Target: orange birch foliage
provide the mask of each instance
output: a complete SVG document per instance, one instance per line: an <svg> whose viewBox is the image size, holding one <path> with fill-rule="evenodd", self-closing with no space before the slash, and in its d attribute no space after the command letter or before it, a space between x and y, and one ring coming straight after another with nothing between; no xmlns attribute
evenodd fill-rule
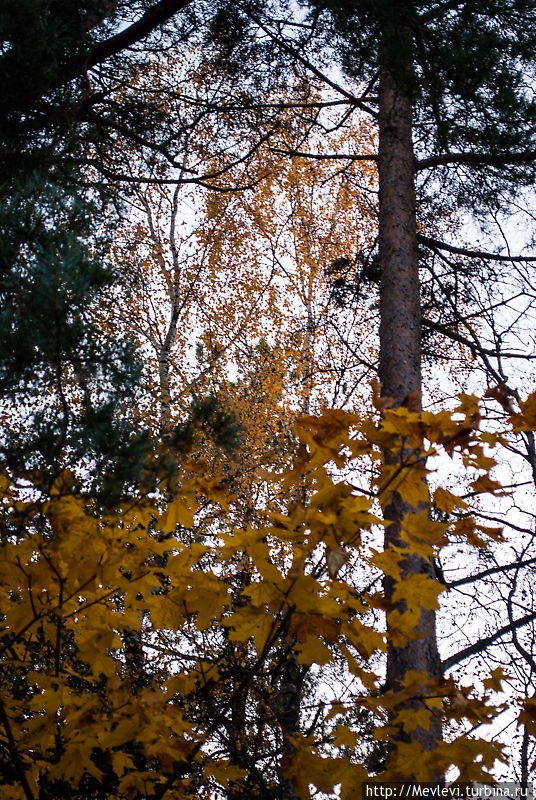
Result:
<svg viewBox="0 0 536 800"><path fill-rule="evenodd" d="M345 405L356 392L375 359L376 344L369 320L375 293L349 310L334 309L333 285L340 277L341 263L351 275L357 272L354 255L374 245L374 207L369 198L376 183L373 169L354 165L341 173L327 162L280 158L268 144L259 148L247 164L250 176L258 176L255 187L238 193L204 192L181 186L171 192L165 187L151 187L135 194L131 221L118 233L113 258L123 274L131 277L129 293L104 309L103 324L126 328L147 353L149 398L139 410L153 428L168 427L183 419L192 399L212 392L240 424L242 449L235 460L249 468L259 464L277 441L287 441L293 416L329 404ZM364 124L346 126L325 138L322 148L372 147L370 129ZM239 179L240 173L230 170L225 177L230 187ZM362 351L362 363L356 362L355 350ZM349 351L346 341L354 339L354 352Z"/></svg>
<svg viewBox="0 0 536 800"><path fill-rule="evenodd" d="M292 442L292 421L296 414L324 404L331 393L339 392L342 404L350 393L341 384L362 379L362 367L347 378L348 360L338 332L330 327L333 263L346 258L372 242L373 214L366 198L374 184L374 172L354 169L340 176L326 163L309 164L302 159L282 160L265 146L248 168L263 177L255 189L237 194L207 193L200 221L180 218L186 206L200 200L180 186L171 194L161 187L138 192L132 224L118 238L114 255L123 273L133 275L133 290L125 300L106 309L107 325L116 313L147 351L153 406L140 409L155 429L163 425L168 432L183 418L191 399L189 388L200 398L211 393L220 408L239 422L239 438L227 454L215 448L199 430L194 447L203 456L205 474L223 473L235 497L233 516L209 513L198 518L196 539L249 524L258 517L257 499L269 496L278 507L289 497L303 494L306 481L282 491L258 472L258 467L280 462ZM229 566L226 580L239 592L251 581L252 563L238 554ZM222 643L222 635L233 642L233 635L214 623L213 630L221 630L213 656L235 673L241 672L237 656ZM365 126L336 133L341 146L354 146L371 135ZM277 705L277 688L259 680L255 688L256 702ZM371 334L364 307L348 313L349 324ZM236 739L245 710L235 702L228 740ZM288 634L301 638L300 632L292 630L276 637L282 660L290 654ZM249 741L259 739L258 749L264 749L262 725L248 730ZM240 764L249 746L226 747ZM356 226L354 216L356 206L363 206L362 226ZM281 708L272 711L273 724L281 724ZM275 744L273 760L275 764L279 745ZM339 557L334 549L330 562ZM169 634L165 646L171 651ZM265 627L273 625L267 616Z"/></svg>

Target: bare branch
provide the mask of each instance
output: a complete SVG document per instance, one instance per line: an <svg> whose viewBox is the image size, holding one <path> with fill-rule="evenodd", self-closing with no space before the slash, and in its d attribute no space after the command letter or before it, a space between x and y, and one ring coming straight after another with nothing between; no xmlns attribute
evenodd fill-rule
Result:
<svg viewBox="0 0 536 800"><path fill-rule="evenodd" d="M270 148L271 152L292 157L294 156L319 160L335 160L358 161L368 161L377 162L377 156L373 154L323 154L304 152L292 149L286 149Z"/></svg>
<svg viewBox="0 0 536 800"><path fill-rule="evenodd" d="M505 256L482 251L472 250L448 244L421 234L417 234L417 240L421 243L432 248L437 248L452 253L461 255L472 258L477 258L502 262L520 262L531 263L536 262L536 257L520 256Z"/></svg>
<svg viewBox="0 0 536 800"><path fill-rule="evenodd" d="M437 322L422 317L422 327L435 331L440 334L467 347L473 355L479 354L496 358L501 357L515 358L525 360L532 360L536 359L536 354L529 354L510 352L500 352L496 349L483 347L478 341L471 341L461 334Z"/></svg>
<svg viewBox="0 0 536 800"><path fill-rule="evenodd" d="M536 619L536 613L531 613L512 622L490 635L481 639L454 655L442 662L442 667L444 671L448 670L471 656L481 652L508 633L518 629Z"/></svg>
<svg viewBox="0 0 536 800"><path fill-rule="evenodd" d="M447 153L429 157L415 162L415 172L438 166L447 166L453 164L467 164L471 166L498 166L530 164L536 161L536 151L531 150L518 153L483 154L475 153Z"/></svg>
<svg viewBox="0 0 536 800"><path fill-rule="evenodd" d="M494 574L507 572L508 571L536 563L536 557L527 560L515 562L505 565L499 565L475 574L446 583L447 589L453 588L475 582L479 580Z"/></svg>
<svg viewBox="0 0 536 800"><path fill-rule="evenodd" d="M144 38L159 26L190 4L191 0L161 0L157 4L149 8L140 19L124 30L109 39L99 43L87 57L84 63L79 63L77 72L68 77L74 77L82 68L91 69L116 54L138 42Z"/></svg>
<svg viewBox="0 0 536 800"><path fill-rule="evenodd" d="M269 38L290 55L291 55L317 77L348 100L354 105L377 120L378 114L360 99L329 78L316 67L298 51L286 42L283 41L265 26L257 16L248 11L248 14L252 20Z"/></svg>

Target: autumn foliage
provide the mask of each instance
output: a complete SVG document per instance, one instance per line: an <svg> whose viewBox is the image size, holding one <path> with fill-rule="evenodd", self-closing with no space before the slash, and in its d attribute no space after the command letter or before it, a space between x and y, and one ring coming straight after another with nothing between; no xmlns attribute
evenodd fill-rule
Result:
<svg viewBox="0 0 536 800"><path fill-rule="evenodd" d="M12 0L0 15L0 61L5 100L0 110L0 558L0 797L9 800L356 800L364 783L493 781L519 744L518 762L509 771L527 784L536 747L534 515L520 504L525 485L536 486L536 393L528 394L535 258L508 244L508 225L520 215L532 245L530 191L535 176L534 105L527 78L535 72L536 15L529 2L510 0L264 3L190 0L82 0L77 3ZM477 220L489 245L461 241ZM470 675L452 670L472 658ZM524 459L528 477L513 474Z"/></svg>
<svg viewBox="0 0 536 800"><path fill-rule="evenodd" d="M354 797L360 780L432 780L449 773L461 780L484 780L501 752L500 745L465 734L464 722L474 727L490 720L496 711L488 695L446 677L438 682L423 674L408 673L401 687L383 684L381 657L388 635L394 647L403 648L418 636L421 609L437 608L445 586L408 568L408 552L436 558L449 542L466 542L478 548L501 533L472 519L467 501L438 485L430 498L424 478L433 474L437 454L464 461L473 494L501 491L488 474L494 463L488 451L502 436L487 432L477 398L462 394L454 410L435 413L383 408L382 418L328 409L319 417L304 416L295 425L300 445L285 470L263 476L282 496L307 476L308 497L265 507L260 496L254 521L237 528L224 525L236 501L225 480L205 475L202 463L184 458L150 496L135 495L105 516L97 514L71 474L65 473L46 496L8 472L1 478L5 526L0 567L2 602L2 760L10 778L2 796L16 800L43 797L183 798L255 791L256 770L263 767L268 788L278 774L291 782L298 798L307 798L314 789L330 794L339 785L342 798ZM348 675L349 694L316 700L315 712L323 718L324 740L283 730L272 686L284 648L292 648L299 664L321 669L334 663ZM244 703L243 735L251 741L259 724L265 737L282 737L285 743L276 765L263 752L249 758L222 758L217 738L240 701ZM399 546L384 552L377 545L383 514L395 493L419 510L404 517ZM359 745L355 709L371 714L375 722L374 739L388 743L383 764L374 771ZM395 590L388 605L377 581L369 591L356 591L355 574L363 566L394 581ZM536 405L534 394L511 419L516 430L531 428ZM440 721L445 735L432 751L424 750L418 732ZM240 657L242 671L231 670L223 654L231 647ZM500 688L501 669L484 682L489 691ZM439 521L455 509L468 511L455 521ZM377 620L384 611L388 625L382 630ZM373 479L363 480L363 463Z"/></svg>

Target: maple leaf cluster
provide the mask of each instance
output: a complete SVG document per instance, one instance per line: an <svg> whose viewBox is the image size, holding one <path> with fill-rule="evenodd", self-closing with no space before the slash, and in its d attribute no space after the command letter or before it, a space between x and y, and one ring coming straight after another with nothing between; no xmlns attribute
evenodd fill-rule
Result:
<svg viewBox="0 0 536 800"><path fill-rule="evenodd" d="M315 791L330 793L339 785L341 798L354 797L356 780L435 780L455 765L462 781L486 779L501 750L498 744L463 734L462 722L477 726L490 721L497 712L490 699L504 676L496 669L480 693L449 678L433 679L427 673L407 672L401 685L385 687L379 657L386 647L405 648L421 635L419 629L423 611L437 608L446 586L408 567L409 552L435 558L452 539L478 546L499 534L464 516L464 525L430 519L431 502L444 510L466 509L467 501L441 488L429 499L424 481L438 452L460 455L481 472L474 491L489 494L499 490L487 477L494 461L487 453L491 435L480 431L482 416L476 397L462 396L455 412L421 413L404 408L385 410L380 426L371 417L333 410L298 420L295 429L301 443L292 464L269 478L275 484L293 486L306 475L310 492L306 503L295 499L277 511L259 506L256 520L246 525L200 535L209 507L220 519L232 514L234 497L224 479L204 474L199 462L184 462L153 497L139 496L105 516L97 515L68 472L55 482L47 497L34 495L11 474L2 475L2 500L6 526L14 533L3 538L0 568L2 678L1 731L6 798L53 797L180 798L249 786L248 762L222 758L214 742L225 721L241 704L247 736L247 702L262 710L264 728L276 727L286 743L277 768L301 799ZM298 669L342 664L355 683L351 701L333 696L322 707L331 745L328 750L313 737L283 728L275 697L267 692L283 648L294 652ZM389 744L381 773L374 773L360 757L350 713L356 709L374 715L376 740ZM398 545L382 552L370 546L395 493L416 509L404 516ZM394 584L394 592L354 591L351 565L361 558ZM336 471L364 460L377 464L370 486L355 487ZM438 723L455 732L430 750L422 745L419 733ZM536 406L533 394L512 418L515 427L530 425ZM522 720L533 729L531 699L523 705ZM242 669L231 670L221 654L231 650ZM376 615L385 612L387 628L378 627ZM187 530L199 532L188 540Z"/></svg>

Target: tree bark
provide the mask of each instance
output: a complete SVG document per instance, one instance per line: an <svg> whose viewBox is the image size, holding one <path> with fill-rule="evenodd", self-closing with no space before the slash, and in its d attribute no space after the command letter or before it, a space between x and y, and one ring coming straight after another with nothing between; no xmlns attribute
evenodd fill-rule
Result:
<svg viewBox="0 0 536 800"><path fill-rule="evenodd" d="M421 373L420 320L421 315L414 174L414 156L412 138L412 102L407 73L400 72L400 59L405 47L409 58L409 33L402 18L396 34L402 41L392 39L384 44L379 80L379 148L378 155L379 205L380 311L380 343L379 376L382 383L382 395L394 398L396 406L407 404L411 395L412 408L420 407ZM437 647L435 611L422 609L418 629L422 638L411 641L401 649L388 642L386 684L388 688L400 688L408 671L425 672L429 677L440 678L441 666ZM404 514L415 510L395 493L388 507L384 509L385 518L393 522L385 530L385 548L402 545L399 535ZM441 737L441 724L434 720L429 731L418 727L410 736L431 751ZM419 573L433 576L433 566L428 560L409 552L403 566L403 574ZM385 592L388 602L392 597L395 585L388 577L385 581ZM396 51L397 69L390 66ZM415 707L422 707L421 701L415 701ZM400 458L387 454L387 458ZM392 605L402 611L402 607Z"/></svg>
<svg viewBox="0 0 536 800"><path fill-rule="evenodd" d="M295 651L291 650L287 655L282 669L281 680L278 692L277 716L282 728L283 736L282 755L292 754L294 749L288 737L295 737L300 730L300 712L304 677L307 670L298 664ZM315 343L315 321L312 302L312 290L310 281L306 296L306 309L304 341L301 356L301 380L303 393L300 405L300 415L307 415L311 413L311 405L313 386ZM310 487L305 477L293 493L293 502L306 506L310 492ZM298 800L291 780L280 777L280 800Z"/></svg>
<svg viewBox="0 0 536 800"><path fill-rule="evenodd" d="M421 392L420 306L420 291L417 248L417 230L414 179L414 159L412 139L412 101L403 94L389 70L385 68L380 73L379 108L379 140L378 163L379 185L379 250L381 282L380 287L380 379L383 385L382 392L385 396L393 397L398 405L403 404L410 393Z"/></svg>

